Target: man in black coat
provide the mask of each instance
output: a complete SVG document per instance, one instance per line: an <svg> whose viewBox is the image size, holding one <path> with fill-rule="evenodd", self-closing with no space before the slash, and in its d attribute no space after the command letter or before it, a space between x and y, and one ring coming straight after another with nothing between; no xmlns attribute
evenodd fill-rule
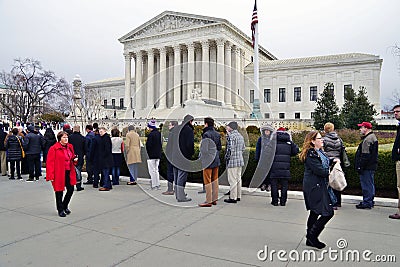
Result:
<svg viewBox="0 0 400 267"><path fill-rule="evenodd" d="M34 126L31 125L27 127L28 133L25 137L23 145L27 160L29 168L29 179L25 180L28 182L33 182L35 177L38 181L41 174L41 166L40 155L45 143L43 136L39 135L35 130Z"/></svg>
<svg viewBox="0 0 400 267"><path fill-rule="evenodd" d="M103 180L103 186L98 191L108 191L112 189L110 177L110 169L113 165L112 150L111 137L106 133L106 129L103 127L99 127L99 134L94 138L93 147L91 152L91 156L93 160L94 174L95 172L93 186L96 187L99 179L98 176L100 170Z"/></svg>
<svg viewBox="0 0 400 267"><path fill-rule="evenodd" d="M81 186L82 180L82 175L81 173L84 162L85 148L85 137L82 136L80 132L80 126L76 124L73 128L73 133L69 135L69 141L73 146L75 154L78 156L78 162L76 166L76 172L77 182L76 187L78 192L85 189Z"/></svg>
<svg viewBox="0 0 400 267"><path fill-rule="evenodd" d="M151 120L148 124L148 128L151 130L147 138L146 145L146 150L149 158L147 161L148 169L151 179L151 190L159 189L160 185L159 172L159 163L160 163L162 147L161 134L156 127L156 120Z"/></svg>
<svg viewBox="0 0 400 267"><path fill-rule="evenodd" d="M395 105L393 108L393 112L395 117L399 124L397 126L396 138L392 149L392 160L396 162L396 172L397 180L398 200L398 209L396 213L389 216L389 218L394 219L400 219L400 105Z"/></svg>
<svg viewBox="0 0 400 267"><path fill-rule="evenodd" d="M175 192L176 198L178 202L186 202L191 201L191 198L186 197L186 194L184 190L190 168L190 162L192 157L194 153L194 128L192 124L194 119L194 117L190 115L186 115L181 125L175 127L172 136L171 144L173 151L172 155L171 162L174 167L174 172Z"/></svg>

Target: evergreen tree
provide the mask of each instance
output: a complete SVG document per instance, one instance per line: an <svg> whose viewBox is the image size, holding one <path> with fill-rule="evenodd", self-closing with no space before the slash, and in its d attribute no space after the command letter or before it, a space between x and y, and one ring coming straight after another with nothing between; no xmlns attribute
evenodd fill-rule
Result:
<svg viewBox="0 0 400 267"><path fill-rule="evenodd" d="M342 122L341 118L339 114L339 108L336 103L335 97L333 91L333 83L325 83L324 89L322 93L318 98L316 102L316 107L314 111L314 127L318 130L322 130L325 123L330 122L334 124L336 129L342 128Z"/></svg>
<svg viewBox="0 0 400 267"><path fill-rule="evenodd" d="M353 88L349 89L344 92L344 97L345 101L343 106L341 110L341 114L340 114L345 128L349 128L350 122L351 113L353 112L355 103L356 95L356 94Z"/></svg>
<svg viewBox="0 0 400 267"><path fill-rule="evenodd" d="M360 86L357 94L353 100L346 101L344 106L342 110L342 116L345 123L345 127L351 129L356 129L360 128L356 125L364 121L373 123L374 124L376 123L374 117L374 116L378 115L377 111L375 110L374 105L369 102L365 86Z"/></svg>

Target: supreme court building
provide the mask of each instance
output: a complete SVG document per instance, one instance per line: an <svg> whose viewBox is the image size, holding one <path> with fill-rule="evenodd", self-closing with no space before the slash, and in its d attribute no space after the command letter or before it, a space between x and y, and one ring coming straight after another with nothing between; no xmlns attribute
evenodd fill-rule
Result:
<svg viewBox="0 0 400 267"><path fill-rule="evenodd" d="M125 59L125 77L102 80L86 84L86 89L99 90L105 116L129 119L136 118L181 119L188 113L198 118L209 116L216 118L249 118L253 108L253 103L255 99L260 101L261 117L268 120L311 120L318 95L323 91L325 83L330 82L339 108L344 104L344 91L352 87L356 92L361 85L366 88L370 102L375 105L375 110L380 110L380 76L382 59L375 55L354 53L279 60L265 48L259 45L259 93L255 89L253 81L254 73L252 62L253 51L251 38L225 19L169 11L165 11L118 39L124 46L123 55Z"/></svg>

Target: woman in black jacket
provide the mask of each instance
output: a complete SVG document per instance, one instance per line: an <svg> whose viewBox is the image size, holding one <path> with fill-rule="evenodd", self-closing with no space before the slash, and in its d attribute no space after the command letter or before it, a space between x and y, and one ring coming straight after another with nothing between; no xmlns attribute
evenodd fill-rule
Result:
<svg viewBox="0 0 400 267"><path fill-rule="evenodd" d="M45 143L43 151L43 162L45 163L46 161L48 152L51 146L52 146L57 142L55 134L52 128L46 128L45 133L43 137L45 141Z"/></svg>
<svg viewBox="0 0 400 267"><path fill-rule="evenodd" d="M334 213L330 197L328 191L328 181L330 161L327 155L322 151L323 143L323 139L321 135L318 131L312 131L306 135L302 150L299 157L305 166L303 184L303 191L306 208L310 211L307 223L307 238L306 245L321 249L325 247L326 245L318 240L318 237L330 219L333 217ZM337 162L337 159L332 160Z"/></svg>
<svg viewBox="0 0 400 267"><path fill-rule="evenodd" d="M5 147L7 151L7 160L10 164L11 177L9 179L14 180L12 179L16 179L14 177L15 167L17 171L17 179L21 180L22 179L21 175L20 162L22 158L22 145L23 141L21 137L18 136L19 129L15 128L12 129L12 133L13 134L8 137L6 142Z"/></svg>

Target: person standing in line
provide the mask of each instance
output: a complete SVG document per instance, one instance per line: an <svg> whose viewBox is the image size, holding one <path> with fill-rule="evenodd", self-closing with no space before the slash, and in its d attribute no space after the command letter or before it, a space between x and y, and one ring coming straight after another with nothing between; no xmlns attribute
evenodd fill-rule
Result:
<svg viewBox="0 0 400 267"><path fill-rule="evenodd" d="M51 146L52 146L57 142L55 134L52 128L46 128L44 136L43 135L45 146L44 144L43 155L43 162L46 163L47 157L48 152Z"/></svg>
<svg viewBox="0 0 400 267"><path fill-rule="evenodd" d="M86 125L85 130L87 134L86 133L85 140L85 150L86 156L85 154L86 162L86 167L87 177L87 181L82 184L84 184L88 185L93 184L93 166L92 161L90 157L92 146L92 142L95 136L95 134L93 130L93 126L89 124L90 125Z"/></svg>
<svg viewBox="0 0 400 267"><path fill-rule="evenodd" d="M258 164L257 168L263 168L263 166L267 160L267 157L273 157L273 155L269 150L268 152L269 146L269 144L271 140L271 136L275 129L270 125L265 125L260 127L261 135L257 141L256 146L255 159ZM260 187L261 191L270 191L271 189L271 183L269 175L269 170L266 170L261 174L266 176Z"/></svg>
<svg viewBox="0 0 400 267"><path fill-rule="evenodd" d="M245 149L245 144L243 136L238 132L238 126L237 122L233 121L226 126L227 134L227 145L225 158L228 175L228 180L230 187L230 195L229 199L225 199L224 202L229 203L236 203L241 200L241 189L242 185L241 174L242 168L244 165L243 153Z"/></svg>
<svg viewBox="0 0 400 267"><path fill-rule="evenodd" d="M206 201L198 205L201 207L210 207L217 204L218 196L218 172L220 164L220 152L222 148L221 141L221 137L219 133L215 130L214 125L214 119L208 117L204 119L204 127L202 137L202 141L200 147L200 158L202 163L203 171L203 182L205 186L206 194Z"/></svg>
<svg viewBox="0 0 400 267"><path fill-rule="evenodd" d="M123 140L120 136L120 132L117 128L113 128L111 131L112 154L113 160L113 165L111 170L112 176L112 184L115 185L119 185L120 169L120 168L122 164L122 154L124 150L124 145Z"/></svg>
<svg viewBox="0 0 400 267"><path fill-rule="evenodd" d="M307 223L306 245L320 249L324 248L327 245L317 239L325 227L325 226L332 218L334 214L332 203L328 190L328 181L330 166L330 159L323 151L323 139L321 135L318 131L311 131L306 136L304 141L302 150L299 156L300 161L304 163L303 193L306 209L310 211ZM336 158L332 161L338 161Z"/></svg>
<svg viewBox="0 0 400 267"><path fill-rule="evenodd" d="M342 139L340 138L334 129L334 124L329 122L324 125L324 130L326 134L324 137L324 151L327 156L332 160L336 158L336 159L340 159L342 151L346 148L344 148ZM336 210L339 207L341 207L341 192L334 189L332 189L336 197L337 201L335 205L332 207Z"/></svg>
<svg viewBox="0 0 400 267"><path fill-rule="evenodd" d="M5 147L7 150L7 160L10 164L10 178L8 178L12 180L15 179L14 173L16 168L17 175L17 179L22 181L20 166L20 162L22 158L22 144L23 140L22 139L18 134L18 129L13 127L12 131L12 135L10 135L7 139Z"/></svg>
<svg viewBox="0 0 400 267"><path fill-rule="evenodd" d="M141 159L141 145L140 138L135 129L133 125L129 125L128 128L128 132L126 136L125 144L126 154L126 161L130 174L130 181L126 183L128 184L126 185L135 185L137 184L138 172L138 165L142 162Z"/></svg>
<svg viewBox="0 0 400 267"><path fill-rule="evenodd" d="M167 160L167 178L168 182L166 191L161 194L166 195L174 195L174 188L173 190L174 178L173 166L171 163L171 157L173 156L171 152L173 151L172 144L173 133L172 132L177 125L178 125L178 121L170 121L168 126L169 130L168 139L165 151L166 156Z"/></svg>
<svg viewBox="0 0 400 267"><path fill-rule="evenodd" d="M29 174L29 168L27 160L27 159L26 155L25 157L21 159L21 175L28 174ZM19 126L17 127L19 132L18 131L18 136L20 136L23 141L22 145L24 145L24 143L25 137L27 133L25 132L23 127L21 126Z"/></svg>
<svg viewBox="0 0 400 267"><path fill-rule="evenodd" d="M68 143L68 133L64 131L60 131L57 135L58 142L49 149L46 167L46 181L51 181L54 191L55 191L56 205L59 217L65 217L71 213L69 209L69 203L72 197L74 189L74 185L76 184L76 175L74 165L78 163L78 158L76 156L72 145ZM63 192L66 187L68 189L63 200Z"/></svg>
<svg viewBox="0 0 400 267"><path fill-rule="evenodd" d="M185 190L188 174L190 167L190 162L194 154L194 130L193 123L194 117L188 114L184 118L182 123L173 131L172 140L172 145L173 149L172 153L173 157L170 159L172 162L174 172L175 194L177 202L188 202L192 200L192 199L186 196Z"/></svg>
<svg viewBox="0 0 400 267"><path fill-rule="evenodd" d="M146 150L149 158L147 161L148 168L151 179L151 190L159 190L160 185L159 172L159 165L161 157L162 146L161 135L156 126L156 120L151 120L147 125L150 131L150 132L147 138L146 145Z"/></svg>
<svg viewBox="0 0 400 267"><path fill-rule="evenodd" d="M7 135L8 134L4 131L3 124L0 124L0 154L1 168L1 172L2 176L7 176L7 160L6 153L5 142Z"/></svg>
<svg viewBox="0 0 400 267"><path fill-rule="evenodd" d="M80 126L76 124L73 128L73 133L69 135L69 142L73 147L76 154L78 158L78 161L76 167L76 179L77 177L76 190L80 191L84 190L81 183L82 183L82 173L81 175L83 164L84 164L85 146L85 137L82 136L80 132Z"/></svg>
<svg viewBox="0 0 400 267"><path fill-rule="evenodd" d="M369 122L361 122L363 123L357 124L360 128L360 132L362 136L362 141L359 145L355 157L355 170L359 173L360 177L360 182L362 190L363 197L363 201L356 205L356 209L370 209L374 207L374 199L375 191L374 178L374 174L377 168L378 160L378 141L375 135L372 131L372 124Z"/></svg>
<svg viewBox="0 0 400 267"><path fill-rule="evenodd" d="M29 179L25 180L28 182L33 182L35 177L38 181L41 173L40 153L41 154L42 147L44 147L44 141L43 137L35 132L34 126L31 125L27 127L28 133L25 137L23 147L26 154L27 159L29 168Z"/></svg>
<svg viewBox="0 0 400 267"><path fill-rule="evenodd" d="M277 140L274 158L269 175L271 180L271 194L272 200L271 204L274 206L278 206L278 198L280 201L280 206L285 206L287 201L288 182L291 177L290 170L291 161L291 157L296 155L299 153L299 149L297 145L292 141L290 135L285 128L280 128L276 133L276 140ZM279 180L281 184L281 197L279 199L278 185Z"/></svg>
<svg viewBox="0 0 400 267"><path fill-rule="evenodd" d="M99 169L103 179L102 187L98 191L110 191L112 188L110 177L110 170L113 165L112 150L112 145L110 136L105 132L107 131L105 127L99 127L99 138L97 143L96 141L97 150L99 154L98 159L96 163L95 169Z"/></svg>
<svg viewBox="0 0 400 267"><path fill-rule="evenodd" d="M395 141L393 145L392 152L392 160L395 161L396 165L397 187L398 193L398 208L396 213L389 215L389 218L394 219L400 219L400 105L395 105L393 108L393 112L395 117L398 122L396 129L396 136Z"/></svg>

